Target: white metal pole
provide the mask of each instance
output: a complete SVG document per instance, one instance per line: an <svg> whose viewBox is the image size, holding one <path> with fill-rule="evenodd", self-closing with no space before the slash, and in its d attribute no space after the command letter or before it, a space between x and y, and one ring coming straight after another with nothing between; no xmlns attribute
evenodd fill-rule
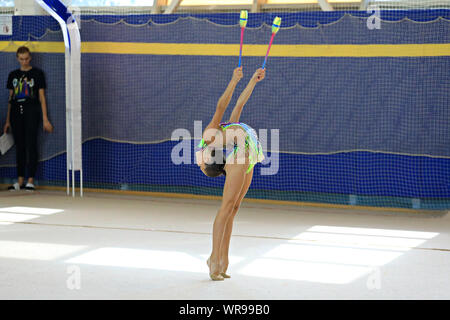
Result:
<svg viewBox="0 0 450 320"><path fill-rule="evenodd" d="M75 19L65 3L60 0L34 0L60 24L64 39L65 49L66 93L66 140L67 162L67 171L66 175L67 181L67 194L70 194L70 169L72 172L72 196L75 197L75 171L80 170L80 183L82 178L81 143L81 119L80 58L81 39L78 26Z"/></svg>

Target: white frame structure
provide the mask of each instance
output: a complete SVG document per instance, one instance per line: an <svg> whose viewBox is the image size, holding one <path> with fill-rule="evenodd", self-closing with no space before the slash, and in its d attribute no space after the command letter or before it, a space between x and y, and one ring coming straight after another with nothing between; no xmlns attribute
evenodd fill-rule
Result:
<svg viewBox="0 0 450 320"><path fill-rule="evenodd" d="M67 194L70 195L70 171L72 175L72 196L75 197L75 172L80 171L80 196L83 196L82 148L81 125L81 39L78 25L75 18L65 5L60 0L35 0L38 4L54 18L57 20L61 27L64 39L65 49L65 69L66 91L66 137L67 159Z"/></svg>

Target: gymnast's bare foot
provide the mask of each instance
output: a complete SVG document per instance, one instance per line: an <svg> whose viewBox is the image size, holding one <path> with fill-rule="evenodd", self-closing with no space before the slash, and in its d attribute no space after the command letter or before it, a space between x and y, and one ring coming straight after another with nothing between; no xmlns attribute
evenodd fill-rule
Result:
<svg viewBox="0 0 450 320"><path fill-rule="evenodd" d="M215 263L211 263L210 258L208 258L207 263L208 266L210 270L210 274L209 272L210 278L214 281L223 281L224 279L224 277L216 270L217 268Z"/></svg>

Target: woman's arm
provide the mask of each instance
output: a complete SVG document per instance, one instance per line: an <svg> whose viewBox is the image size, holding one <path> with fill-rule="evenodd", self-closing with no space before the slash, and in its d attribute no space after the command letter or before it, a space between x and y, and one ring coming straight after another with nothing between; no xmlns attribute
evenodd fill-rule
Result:
<svg viewBox="0 0 450 320"><path fill-rule="evenodd" d="M247 86L241 94L236 104L230 117L229 122L238 122L243 108L246 103L251 95L257 82L258 82L264 79L265 75L265 70L263 69L257 69L254 74L250 80Z"/></svg>
<svg viewBox="0 0 450 320"><path fill-rule="evenodd" d="M242 67L237 67L239 68L234 69L232 78L229 83L225 91L219 99L217 103L216 110L214 115L211 121L208 125L203 132L202 136L202 140L199 146L202 150L196 152L196 161L199 166L207 159L203 159L203 150L207 145L211 145L215 142L218 144L222 144L221 141L216 141L217 130L224 114L233 94L236 87L238 83L243 76Z"/></svg>
<svg viewBox="0 0 450 320"><path fill-rule="evenodd" d="M233 75L232 78L225 91L218 101L217 105L217 109L218 108L226 109L227 108L230 101L234 92L235 88L237 84L243 76L242 67L238 67L233 71Z"/></svg>
<svg viewBox="0 0 450 320"><path fill-rule="evenodd" d="M39 98L41 106L43 119L43 129L48 132L52 132L53 131L53 127L49 121L48 118L47 112L47 108L45 96L45 90L43 89L39 89Z"/></svg>
<svg viewBox="0 0 450 320"><path fill-rule="evenodd" d="M211 121L205 129L206 132L209 129L218 129L220 123L233 94L236 87L243 75L242 70L242 66L234 70L232 78L229 83L225 91L218 101L215 113ZM203 137L207 144L212 141L211 137Z"/></svg>
<svg viewBox="0 0 450 320"><path fill-rule="evenodd" d="M6 122L4 126L4 133L7 133L11 125L10 126L10 121L11 105L11 101L13 94L13 90L10 89L9 91L8 108L7 113Z"/></svg>

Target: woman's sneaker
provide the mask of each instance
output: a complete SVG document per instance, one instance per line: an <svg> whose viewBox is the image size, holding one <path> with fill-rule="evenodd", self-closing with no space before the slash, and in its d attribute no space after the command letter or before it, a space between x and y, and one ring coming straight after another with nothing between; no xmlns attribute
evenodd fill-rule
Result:
<svg viewBox="0 0 450 320"><path fill-rule="evenodd" d="M18 191L22 188L21 187L18 183L17 181L16 183L15 183L7 188L9 189L7 190L12 191Z"/></svg>
<svg viewBox="0 0 450 320"><path fill-rule="evenodd" d="M35 190L35 186L31 183L27 183L25 187L26 190L29 191L33 191Z"/></svg>

